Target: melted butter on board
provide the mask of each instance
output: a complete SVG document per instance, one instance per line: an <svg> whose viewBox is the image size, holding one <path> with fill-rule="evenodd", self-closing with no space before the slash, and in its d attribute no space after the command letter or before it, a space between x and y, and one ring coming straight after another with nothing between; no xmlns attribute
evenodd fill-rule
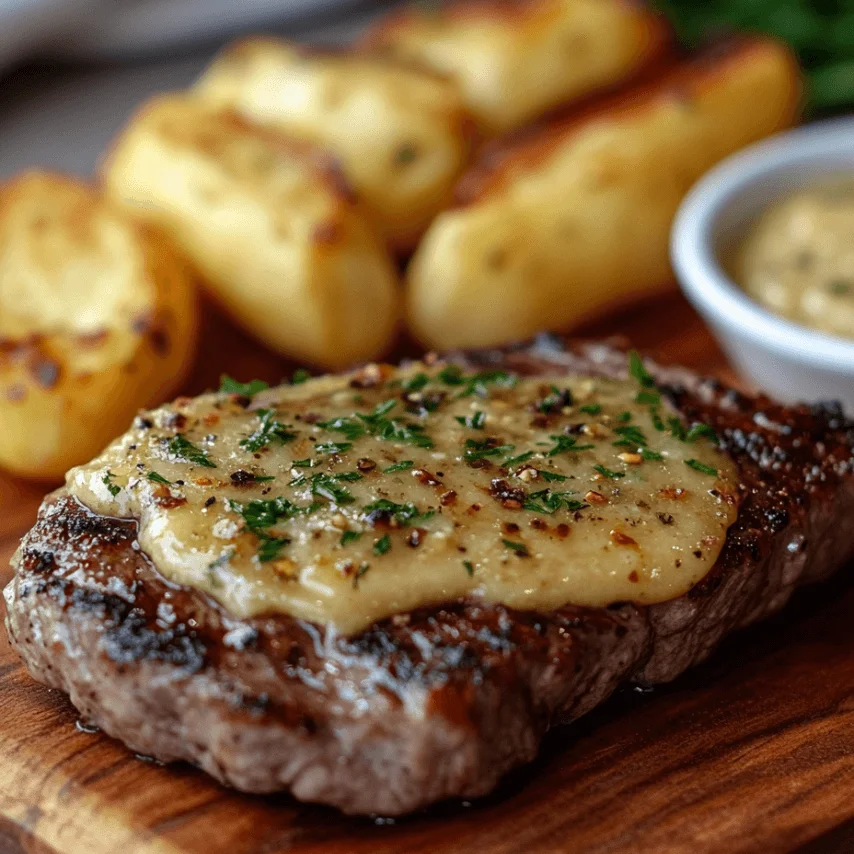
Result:
<svg viewBox="0 0 854 854"><path fill-rule="evenodd" d="M214 393L149 412L95 461L68 473L69 491L98 513L140 518L139 543L167 579L206 591L239 618L278 611L353 633L391 614L472 595L521 609L550 610L566 604L600 607L621 600L652 604L682 595L712 568L737 511L735 466L698 427L689 432L648 384L584 377L525 378L494 372L470 376L441 364L397 370L373 366L359 374L327 377L261 392L252 399Z"/></svg>

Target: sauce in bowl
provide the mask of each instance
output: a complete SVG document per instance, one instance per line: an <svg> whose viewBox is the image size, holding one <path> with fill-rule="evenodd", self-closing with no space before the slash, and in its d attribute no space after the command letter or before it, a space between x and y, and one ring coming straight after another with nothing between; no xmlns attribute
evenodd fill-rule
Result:
<svg viewBox="0 0 854 854"><path fill-rule="evenodd" d="M731 273L748 294L774 313L810 327L848 338L854 339L854 176L842 176L801 190L772 205L753 226L733 259Z"/></svg>

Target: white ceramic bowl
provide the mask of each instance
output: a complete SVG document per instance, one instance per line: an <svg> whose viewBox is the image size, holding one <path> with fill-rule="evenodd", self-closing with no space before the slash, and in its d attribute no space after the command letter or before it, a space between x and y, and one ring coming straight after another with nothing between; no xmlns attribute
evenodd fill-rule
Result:
<svg viewBox="0 0 854 854"><path fill-rule="evenodd" d="M729 278L720 261L742 240L751 222L774 201L832 174L854 173L854 119L846 118L818 123L779 135L734 155L704 176L685 199L674 224L671 246L672 262L684 293L712 329L734 367L754 385L785 401L840 400L849 413L854 413L854 342L810 329L778 317L754 302Z"/></svg>

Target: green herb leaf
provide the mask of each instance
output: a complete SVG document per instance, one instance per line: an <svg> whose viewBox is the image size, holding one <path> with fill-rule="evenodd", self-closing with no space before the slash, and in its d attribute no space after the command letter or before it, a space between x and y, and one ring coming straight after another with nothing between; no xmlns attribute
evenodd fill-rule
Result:
<svg viewBox="0 0 854 854"><path fill-rule="evenodd" d="M315 462L309 458L299 460L295 460L291 463L291 467L300 468L311 468L315 466Z"/></svg>
<svg viewBox="0 0 854 854"><path fill-rule="evenodd" d="M367 505L363 509L365 515L372 521L371 517L385 517L393 520L400 526L412 525L418 521L426 520L434 516L434 511L420 512L413 503L399 504L386 499L380 499Z"/></svg>
<svg viewBox="0 0 854 854"><path fill-rule="evenodd" d="M502 466L506 468L510 468L519 464L526 462L532 458L536 453L532 451L529 451L514 457L503 460Z"/></svg>
<svg viewBox="0 0 854 854"><path fill-rule="evenodd" d="M580 411L586 414L593 415L597 415L601 413L602 409L600 404L592 403L594 404L586 404L578 408Z"/></svg>
<svg viewBox="0 0 854 854"><path fill-rule="evenodd" d="M167 449L170 454L180 461L198 465L198 466L210 468L217 468L216 464L210 460L207 452L197 447L182 434L178 433L167 443Z"/></svg>
<svg viewBox="0 0 854 854"><path fill-rule="evenodd" d="M108 471L102 479L102 483L106 485L109 492L115 498L121 491L121 487L113 483L112 480L113 475Z"/></svg>
<svg viewBox="0 0 854 854"><path fill-rule="evenodd" d="M167 479L158 473L154 471L150 471L147 475L147 479L156 483L164 485L171 485L172 482Z"/></svg>
<svg viewBox="0 0 854 854"><path fill-rule="evenodd" d="M413 468L414 462L410 460L406 460L390 465L383 470L384 473L393 473L403 471L407 471Z"/></svg>
<svg viewBox="0 0 854 854"><path fill-rule="evenodd" d="M709 438L712 442L717 443L718 439L717 435L712 427L706 424L699 423L692 426L687 432L685 436L685 441L689 442L693 442L702 437Z"/></svg>
<svg viewBox="0 0 854 854"><path fill-rule="evenodd" d="M472 562L468 560L464 560L463 565L469 577L473 577L474 573L474 566Z"/></svg>
<svg viewBox="0 0 854 854"><path fill-rule="evenodd" d="M349 450L353 445L349 442L330 442L316 445L314 450L318 453L325 454L336 454L343 453Z"/></svg>
<svg viewBox="0 0 854 854"><path fill-rule="evenodd" d="M619 479L625 477L624 473L611 470L602 465L596 464L593 468L601 475L610 479Z"/></svg>
<svg viewBox="0 0 854 854"><path fill-rule="evenodd" d="M312 507L301 507L282 497L268 500L256 499L244 504L228 499L227 503L229 508L243 518L247 528L256 533L273 526L281 519L289 519L312 511Z"/></svg>
<svg viewBox="0 0 854 854"><path fill-rule="evenodd" d="M311 378L310 372L304 369L296 369L291 376L291 384L294 385L302 384Z"/></svg>
<svg viewBox="0 0 854 854"><path fill-rule="evenodd" d="M403 390L407 392L413 392L421 390L428 384L429 380L428 374L423 373L418 373L407 379L402 386Z"/></svg>
<svg viewBox="0 0 854 854"><path fill-rule="evenodd" d="M346 546L357 541L362 537L362 533L351 530L347 530L342 535L340 541L340 546Z"/></svg>
<svg viewBox="0 0 854 854"><path fill-rule="evenodd" d="M547 452L547 456L553 457L563 453L575 453L587 450L593 449L595 445L577 445L577 437L561 434L549 436L556 444Z"/></svg>
<svg viewBox="0 0 854 854"><path fill-rule="evenodd" d="M496 440L489 438L490 439L480 440L469 439L465 441L464 458L466 462L470 463L490 457L501 456L511 452L515 449L515 445L499 445L495 444Z"/></svg>
<svg viewBox="0 0 854 854"><path fill-rule="evenodd" d="M630 447L635 448L647 445L647 439L644 433L638 427L631 425L617 427L614 432L622 438L612 443L616 447Z"/></svg>
<svg viewBox="0 0 854 854"><path fill-rule="evenodd" d="M552 492L549 488L531 494L523 504L523 508L532 512L547 514L551 515L562 509L572 512L580 510L590 506L569 496L575 495L571 492Z"/></svg>
<svg viewBox="0 0 854 854"><path fill-rule="evenodd" d="M260 409L256 413L259 418L259 425L249 437L240 441L240 446L250 452L256 452L266 447L274 441L280 444L285 444L293 440L297 434L290 431L289 427L274 419L275 414L272 410Z"/></svg>
<svg viewBox="0 0 854 854"><path fill-rule="evenodd" d="M718 476L718 470L702 463L694 459L685 460L685 464L689 467L701 473L712 476Z"/></svg>
<svg viewBox="0 0 854 854"><path fill-rule="evenodd" d="M569 389L560 389L554 385L550 385L551 393L537 403L536 407L538 411L544 414L554 414L559 412L565 407L571 406L573 403L572 395Z"/></svg>
<svg viewBox="0 0 854 854"><path fill-rule="evenodd" d="M373 547L373 553L378 556L380 556L388 552L391 548L391 541L388 534L384 534L381 538L374 542Z"/></svg>
<svg viewBox="0 0 854 854"><path fill-rule="evenodd" d="M281 550L292 541L287 538L280 538L270 537L262 534L258 535L259 541L259 546L257 552L257 557L260 562L268 562L276 559L280 554Z"/></svg>
<svg viewBox="0 0 854 854"><path fill-rule="evenodd" d="M546 482L562 482L568 480L568 477L557 473L542 469L538 469L538 473Z"/></svg>
<svg viewBox="0 0 854 854"><path fill-rule="evenodd" d="M629 369L630 375L636 379L640 384L646 388L655 388L655 380L645 367L643 362L636 350L629 351Z"/></svg>
<svg viewBox="0 0 854 854"><path fill-rule="evenodd" d="M615 416L615 421L622 423L627 423L632 420L632 416L629 411L625 411Z"/></svg>
<svg viewBox="0 0 854 854"><path fill-rule="evenodd" d="M651 461L659 461L664 459L662 454L644 447L639 449L640 452L644 460Z"/></svg>
<svg viewBox="0 0 854 854"><path fill-rule="evenodd" d="M521 557L529 557L530 555L528 548L525 544L519 543L505 539L501 540L505 546Z"/></svg>
<svg viewBox="0 0 854 854"><path fill-rule="evenodd" d="M644 390L639 392L634 400L639 404L652 405L659 405L661 402L661 395L657 392Z"/></svg>
<svg viewBox="0 0 854 854"><path fill-rule="evenodd" d="M353 577L353 585L354 589L358 589L360 580L366 575L370 568L370 564L367 562L363 562L359 567L357 571Z"/></svg>
<svg viewBox="0 0 854 854"><path fill-rule="evenodd" d="M269 388L269 385L264 381L256 379L246 383L242 383L225 374L221 376L219 392L222 393L235 394L247 397L251 397L260 392Z"/></svg>
<svg viewBox="0 0 854 854"><path fill-rule="evenodd" d="M481 411L477 411L468 417L457 416L455 420L463 426L473 429L483 429L486 419L486 413Z"/></svg>

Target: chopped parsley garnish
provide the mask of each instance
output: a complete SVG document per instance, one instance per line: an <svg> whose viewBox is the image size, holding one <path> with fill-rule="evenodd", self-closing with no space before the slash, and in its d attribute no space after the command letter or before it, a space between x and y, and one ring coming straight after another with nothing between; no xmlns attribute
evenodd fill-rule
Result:
<svg viewBox="0 0 854 854"><path fill-rule="evenodd" d="M561 482L566 481L569 477L557 473L542 469L538 469L539 474L546 482Z"/></svg>
<svg viewBox="0 0 854 854"><path fill-rule="evenodd" d="M482 411L477 411L469 416L465 417L461 416L457 416L455 420L463 426L473 429L483 429L486 419L486 413Z"/></svg>
<svg viewBox="0 0 854 854"><path fill-rule="evenodd" d="M569 492L552 492L549 488L531 494L523 504L524 509L537 513L552 514L561 509L565 509L571 512L583 509L590 505L570 497L575 493Z"/></svg>
<svg viewBox="0 0 854 854"><path fill-rule="evenodd" d="M274 441L284 445L295 438L297 434L290 431L289 427L274 419L275 414L272 410L260 409L256 413L260 419L258 428L248 437L240 441L240 446L251 452L256 452L266 447Z"/></svg>
<svg viewBox="0 0 854 854"><path fill-rule="evenodd" d="M592 403L594 404L586 404L578 408L580 411L586 414L593 415L597 415L601 413L602 409L600 404Z"/></svg>
<svg viewBox="0 0 854 854"><path fill-rule="evenodd" d="M661 397L659 393L654 391L642 390L636 396L635 401L640 404L651 405L659 405L661 402Z"/></svg>
<svg viewBox="0 0 854 854"><path fill-rule="evenodd" d="M597 464L593 467L596 472L605 477L611 479L619 479L625 477L624 473L611 470L602 465Z"/></svg>
<svg viewBox="0 0 854 854"><path fill-rule="evenodd" d="M217 558L215 560L208 564L208 570L214 570L220 568L228 563L235 554L235 550L231 549L224 552Z"/></svg>
<svg viewBox="0 0 854 854"><path fill-rule="evenodd" d="M573 402L572 394L569 389L560 389L554 385L550 385L551 393L537 403L536 407L538 411L544 414L554 414L566 407L572 406Z"/></svg>
<svg viewBox="0 0 854 854"><path fill-rule="evenodd" d="M394 399L379 403L368 415L358 413L351 416L341 417L319 423L320 428L343 433L347 439L352 441L368 434L372 435L384 440L411 444L424 448L433 448L433 440L425 434L423 426L385 417L398 404Z"/></svg>
<svg viewBox="0 0 854 854"><path fill-rule="evenodd" d="M642 447L647 445L647 439L644 433L636 426L627 425L615 428L615 433L622 438L611 444L617 447Z"/></svg>
<svg viewBox="0 0 854 854"><path fill-rule="evenodd" d="M632 414L628 411L624 411L616 416L615 420L620 423L629 423L632 419Z"/></svg>
<svg viewBox="0 0 854 854"><path fill-rule="evenodd" d="M514 457L506 459L502 464L504 467L509 468L522 463L526 462L532 458L536 453L532 451L529 451Z"/></svg>
<svg viewBox="0 0 854 854"><path fill-rule="evenodd" d="M560 434L549 436L556 444L547 452L547 456L553 457L563 453L578 452L594 448L594 445L577 445L577 437Z"/></svg>
<svg viewBox="0 0 854 854"><path fill-rule="evenodd" d="M706 424L699 423L692 426L687 432L685 436L685 441L689 442L693 442L702 437L706 437L716 444L718 440L717 435L712 427Z"/></svg>
<svg viewBox="0 0 854 854"><path fill-rule="evenodd" d="M685 460L685 464L689 467L701 473L712 476L718 476L718 470L712 467L706 465L694 459Z"/></svg>
<svg viewBox="0 0 854 854"><path fill-rule="evenodd" d="M364 507L364 513L369 517L385 517L393 520L400 526L409 525L421 520L426 520L434 516L434 511L420 512L414 504L410 503L399 504L386 499L379 499Z"/></svg>
<svg viewBox="0 0 854 854"><path fill-rule="evenodd" d="M488 438L484 440L467 439L465 443L464 457L465 461L469 463L489 457L500 456L511 452L515 449L515 445L497 445L496 440Z"/></svg>
<svg viewBox="0 0 854 854"><path fill-rule="evenodd" d="M353 445L349 442L330 442L319 444L315 447L315 452L323 454L336 454L343 453L349 450Z"/></svg>
<svg viewBox="0 0 854 854"><path fill-rule="evenodd" d="M657 409L651 409L650 414L651 419L656 430L660 432L664 432L666 428L664 423Z"/></svg>
<svg viewBox="0 0 854 854"><path fill-rule="evenodd" d="M259 546L257 552L257 557L260 562L269 562L274 560L279 557L281 550L292 541L287 538L276 538L260 534L259 537Z"/></svg>
<svg viewBox="0 0 854 854"><path fill-rule="evenodd" d="M360 580L366 575L370 568L370 564L367 562L363 562L359 567L353 577L353 585L354 589L358 589Z"/></svg>
<svg viewBox="0 0 854 854"><path fill-rule="evenodd" d="M219 392L222 393L235 394L247 397L251 397L260 392L269 388L269 385L264 381L256 379L246 383L242 383L225 374L221 376Z"/></svg>
<svg viewBox="0 0 854 854"><path fill-rule="evenodd" d="M340 546L346 546L361 539L362 534L363 533L351 530L347 530L342 535L340 539Z"/></svg>
<svg viewBox="0 0 854 854"><path fill-rule="evenodd" d="M391 548L391 540L388 534L384 534L381 538L375 541L373 545L373 553L378 556L380 556L388 552Z"/></svg>
<svg viewBox="0 0 854 854"><path fill-rule="evenodd" d="M651 461L659 461L664 459L663 455L658 452L650 450L649 448L644 447L639 449L639 451L644 460Z"/></svg>
<svg viewBox="0 0 854 854"><path fill-rule="evenodd" d="M156 483L164 485L171 485L171 481L170 481L163 476L158 473L154 471L150 471L147 475L147 479Z"/></svg>
<svg viewBox="0 0 854 854"><path fill-rule="evenodd" d="M402 386L403 390L407 392L414 392L422 389L429 383L429 377L424 373L417 373L405 381Z"/></svg>
<svg viewBox="0 0 854 854"><path fill-rule="evenodd" d="M110 494L114 497L118 495L121 490L121 487L113 483L112 480L113 475L108 471L102 479L102 483L105 484Z"/></svg>
<svg viewBox="0 0 854 854"><path fill-rule="evenodd" d="M216 464L211 461L207 452L197 447L182 434L178 433L168 442L167 447L169 453L181 461L190 463L209 468L217 468Z"/></svg>
<svg viewBox="0 0 854 854"><path fill-rule="evenodd" d="M517 383L518 379L514 374L499 370L490 370L482 371L472 375L465 375L458 365L449 365L439 372L438 379L446 385L461 387L461 392L457 395L458 399L474 395L486 398L489 394L489 384L495 385L501 388L511 388Z"/></svg>
<svg viewBox="0 0 854 854"><path fill-rule="evenodd" d="M347 488L339 485L340 481L352 481L362 477L355 473L344 473L335 475L322 473L311 476L309 483L311 493L316 496L321 497L331 502L339 505L353 503L356 499ZM292 486L301 486L306 482L303 478L296 482L292 482ZM356 474L355 479L351 476Z"/></svg>
<svg viewBox="0 0 854 854"><path fill-rule="evenodd" d="M502 542L505 546L521 557L529 557L530 555L528 548L525 544L512 541L503 538Z"/></svg>
<svg viewBox="0 0 854 854"><path fill-rule="evenodd" d="M469 577L473 577L474 573L474 566L472 562L468 560L464 560L463 565Z"/></svg>
<svg viewBox="0 0 854 854"><path fill-rule="evenodd" d="M304 369L298 369L293 372L290 383L294 385L302 384L311 378L311 373Z"/></svg>
<svg viewBox="0 0 854 854"><path fill-rule="evenodd" d="M283 519L291 519L298 515L310 513L315 509L313 506L301 507L282 497L268 500L257 499L244 504L228 499L228 507L243 518L247 528L256 533L262 530L273 526Z"/></svg>
<svg viewBox="0 0 854 854"><path fill-rule="evenodd" d="M393 473L403 471L407 471L413 468L414 465L414 461L406 460L391 465L382 470L385 473Z"/></svg>
<svg viewBox="0 0 854 854"><path fill-rule="evenodd" d="M655 381L651 374L646 369L640 356L635 349L629 352L629 372L644 388L655 388Z"/></svg>

